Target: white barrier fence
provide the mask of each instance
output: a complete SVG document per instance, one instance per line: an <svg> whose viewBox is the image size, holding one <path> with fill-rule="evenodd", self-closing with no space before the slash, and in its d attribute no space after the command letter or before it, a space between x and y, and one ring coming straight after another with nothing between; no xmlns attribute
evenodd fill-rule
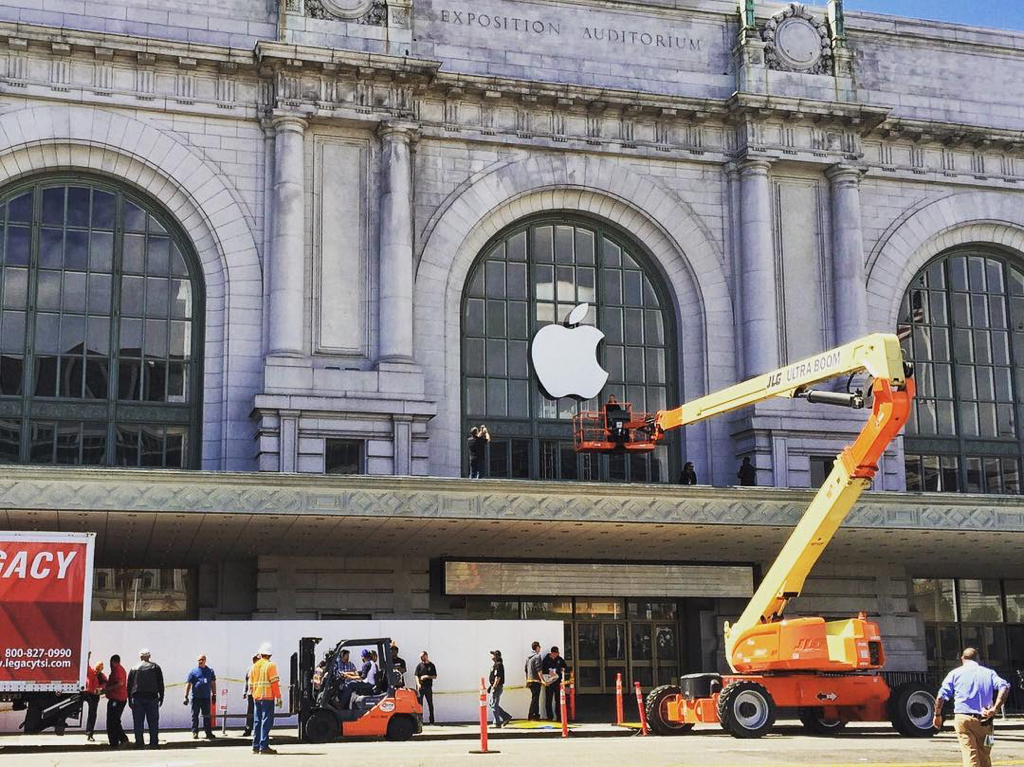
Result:
<svg viewBox="0 0 1024 767"><path fill-rule="evenodd" d="M138 663L138 650L146 647L162 669L167 690L159 718L162 729L191 727L191 708L183 705L185 680L201 652L217 675L218 710L226 701L229 729L240 729L245 723L235 715L246 713L242 684L253 654L262 642L270 641L281 678L285 711L289 704L290 659L302 637L322 637L317 649L317 659L342 639L390 637L400 646L400 656L408 663L407 685L414 687L413 671L425 649L439 672L433 689L437 722L466 722L477 720L479 679L491 669L490 650L501 649L508 679L501 705L514 716L526 718L530 693L523 688L523 667L533 641L539 641L544 651L563 642L562 621L438 620L367 620L361 621L260 621L92 622L90 645L93 663L102 660L108 672L110 655L119 654L127 670ZM0 732L17 732L24 712L0 712ZM101 698L96 728L98 739L105 737L105 699ZM122 723L131 736L131 711L125 710ZM294 718L279 720L284 727L294 725ZM358 664L358 649L354 649L352 661Z"/></svg>

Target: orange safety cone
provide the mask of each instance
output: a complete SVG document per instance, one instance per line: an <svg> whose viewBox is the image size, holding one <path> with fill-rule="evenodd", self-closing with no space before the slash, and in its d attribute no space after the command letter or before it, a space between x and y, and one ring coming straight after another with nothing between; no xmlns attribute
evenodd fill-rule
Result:
<svg viewBox="0 0 1024 767"><path fill-rule="evenodd" d="M480 750L470 750L470 754L488 754L501 753L497 751L489 751L488 746L487 702L487 693L484 677L480 679L479 701L480 741Z"/></svg>
<svg viewBox="0 0 1024 767"><path fill-rule="evenodd" d="M565 686L566 685L562 684L559 687L559 710L561 722L562 733L562 737L566 739L569 735L568 726L568 716Z"/></svg>
<svg viewBox="0 0 1024 767"><path fill-rule="evenodd" d="M648 735L648 728L646 720L640 681L635 681L635 694L638 707L641 726L641 734L645 736Z"/></svg>
<svg viewBox="0 0 1024 767"><path fill-rule="evenodd" d="M621 727L624 723L624 710L623 681L622 674L621 672L616 675L616 725Z"/></svg>

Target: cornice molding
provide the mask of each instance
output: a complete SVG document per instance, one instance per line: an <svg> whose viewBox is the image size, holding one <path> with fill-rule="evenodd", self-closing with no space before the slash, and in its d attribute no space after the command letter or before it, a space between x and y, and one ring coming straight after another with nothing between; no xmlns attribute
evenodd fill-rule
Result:
<svg viewBox="0 0 1024 767"><path fill-rule="evenodd" d="M398 119L416 123L424 137L500 142L533 147L719 162L755 155L824 167L840 162L862 163L874 172L940 177L952 184L1017 185L1024 175L1024 131L899 118L888 108L856 103L737 93L725 100L666 96L644 92L441 72L442 61L260 41L252 51L30 25L0 23L0 50L6 45L13 65L3 81L25 98L245 118L289 112L318 123L374 128L379 122ZM51 63L49 67L25 66L26 56ZM916 148L904 162L898 161L908 144ZM70 77L92 66L92 78Z"/></svg>
<svg viewBox="0 0 1024 767"><path fill-rule="evenodd" d="M344 477L313 475L115 470L52 469L8 466L0 480L0 510L295 515L424 518L634 522L717 525L789 526L796 523L813 497L813 491L764 488L728 488L538 482L380 476ZM866 493L845 525L849 527L1024 532L1024 511L1017 497L919 493Z"/></svg>

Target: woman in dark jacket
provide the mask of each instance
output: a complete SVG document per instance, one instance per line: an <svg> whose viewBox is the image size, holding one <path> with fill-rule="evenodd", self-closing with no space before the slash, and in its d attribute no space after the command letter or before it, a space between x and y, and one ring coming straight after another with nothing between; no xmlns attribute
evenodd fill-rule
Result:
<svg viewBox="0 0 1024 767"><path fill-rule="evenodd" d="M507 713L500 705L500 700L505 680L505 671L501 652L497 650L491 650L493 664L489 676L489 682L488 691L490 695L490 703L493 714L495 728L500 728L512 720L512 716Z"/></svg>

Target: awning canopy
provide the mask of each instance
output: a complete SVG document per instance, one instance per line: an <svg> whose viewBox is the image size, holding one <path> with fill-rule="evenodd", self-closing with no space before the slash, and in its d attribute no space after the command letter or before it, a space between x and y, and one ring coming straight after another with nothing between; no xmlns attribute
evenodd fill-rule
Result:
<svg viewBox="0 0 1024 767"><path fill-rule="evenodd" d="M473 559L502 558L591 562L762 563L772 560L813 495L808 491L761 488L729 488L386 477L5 467L0 480L0 528L16 530L80 530L98 533L98 566L195 566L201 563L250 559L259 556L352 556L403 555ZM977 577L1010 575L1024 567L1024 505L1019 497L943 494L867 493L825 554L825 562L905 564L914 574Z"/></svg>

